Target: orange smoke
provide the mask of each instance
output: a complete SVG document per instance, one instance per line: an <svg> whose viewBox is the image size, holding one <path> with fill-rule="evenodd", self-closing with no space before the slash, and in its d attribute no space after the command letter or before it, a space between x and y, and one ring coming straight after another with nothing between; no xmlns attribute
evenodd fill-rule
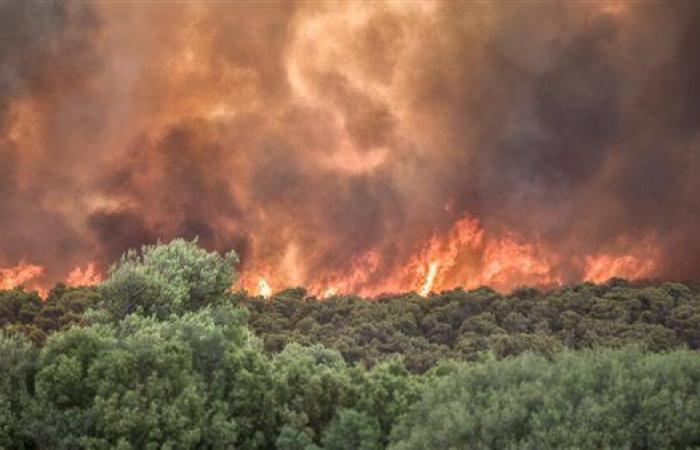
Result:
<svg viewBox="0 0 700 450"><path fill-rule="evenodd" d="M413 291L423 295L451 288L487 285L506 291L520 285L548 286L610 277L692 279L700 277L700 239L697 235L700 157L697 151L700 62L700 16L692 2L665 4L618 1L498 4L473 2L185 2L172 3L88 2L14 2L1 15L0 92L0 212L0 287L26 284L46 289L59 280L73 286L99 283L109 266L127 249L179 237L195 238L208 250L237 250L241 257L239 288L266 296L291 286L304 286L316 297ZM647 236L654 236L647 251L638 248ZM649 29L658 30L658 39L649 40Z"/></svg>

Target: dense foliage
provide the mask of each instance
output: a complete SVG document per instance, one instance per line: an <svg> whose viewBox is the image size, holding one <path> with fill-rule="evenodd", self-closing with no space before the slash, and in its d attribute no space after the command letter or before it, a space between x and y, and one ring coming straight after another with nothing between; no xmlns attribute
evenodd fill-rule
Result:
<svg viewBox="0 0 700 450"><path fill-rule="evenodd" d="M11 290L0 291L0 328L11 333L22 333L37 344L41 344L46 340L48 335L56 331L67 329L77 324L86 325L84 314L89 308L97 305L100 295L95 287L70 288L58 283L49 293L46 299L42 300L36 292L25 292L22 287Z"/></svg>
<svg viewBox="0 0 700 450"><path fill-rule="evenodd" d="M503 358L529 351L549 356L565 348L572 349L621 346L635 343L654 352L683 347L700 348L700 292L681 284L673 283L634 287L623 280L616 279L601 285L586 283L545 293L532 289L519 289L506 296L485 287L468 292L461 289L431 295L427 299L414 294L383 297L372 301L355 297L335 297L321 301L307 297L302 289L282 291L270 299L244 298L241 302L251 313L249 325L263 340L267 351L276 353L292 341L307 345L318 343L339 350L347 361L364 363L369 366L391 355L403 355L408 366L413 372L423 372L445 357L473 361L491 353Z"/></svg>
<svg viewBox="0 0 700 450"><path fill-rule="evenodd" d="M130 250L109 270L109 277L101 286L104 308L111 318L118 320L134 312L160 318L195 310L205 305L222 300L234 280L234 265L239 261L235 252L231 252L224 256L198 248L196 240L190 242L182 239L177 239L166 245L144 246L140 252Z"/></svg>
<svg viewBox="0 0 700 450"><path fill-rule="evenodd" d="M296 448L301 443L326 443L328 448L339 448L349 435L363 448L381 448L386 444L397 415L417 399L421 380L410 375L400 362L385 362L370 370L349 366L338 352L320 346L306 347L293 344L272 359L263 353L258 341L245 327L245 311L229 306L209 307L165 321L134 314L117 323L78 327L54 334L39 351L22 338L3 334L0 338L2 377L0 381L0 425L8 447L74 448L269 448L277 444L281 448Z"/></svg>
<svg viewBox="0 0 700 450"><path fill-rule="evenodd" d="M696 353L684 351L661 354L644 353L635 349L561 353L551 362L539 356L527 355L512 359L471 364L451 364L442 369L448 374L435 381L403 421L396 427L391 448L398 450L437 448L524 448L647 449L698 448L700 443L700 359Z"/></svg>
<svg viewBox="0 0 700 450"><path fill-rule="evenodd" d="M235 254L223 256L197 248L196 243L179 240L129 253L111 269L109 277L101 286L79 288L55 287L45 300L20 288L0 293L0 448L107 449L224 448L296 450L470 448L700 448L700 294L681 283L633 287L619 279L603 285L583 284L547 293L525 288L504 296L484 287L473 291L453 290L425 298L410 294L370 300L344 296L323 300L307 297L303 289L289 289L267 299L227 291L234 274Z"/></svg>

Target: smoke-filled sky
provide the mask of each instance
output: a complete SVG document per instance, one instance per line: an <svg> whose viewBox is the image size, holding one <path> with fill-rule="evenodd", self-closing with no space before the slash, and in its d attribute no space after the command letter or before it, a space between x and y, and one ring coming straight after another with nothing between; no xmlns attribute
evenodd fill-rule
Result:
<svg viewBox="0 0 700 450"><path fill-rule="evenodd" d="M487 284L506 290L523 283L548 285L613 276L700 279L700 7L697 2L359 2L4 2L0 3L0 269L0 286L25 269L39 286L88 274L97 278L125 249L178 236L197 237L208 248L239 251L243 287L306 285L314 293L355 292L370 295L393 290L427 290Z"/></svg>

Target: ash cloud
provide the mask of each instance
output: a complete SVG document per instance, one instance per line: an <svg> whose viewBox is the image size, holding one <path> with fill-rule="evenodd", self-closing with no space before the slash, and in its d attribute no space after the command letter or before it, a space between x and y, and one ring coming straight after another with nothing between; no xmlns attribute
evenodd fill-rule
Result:
<svg viewBox="0 0 700 450"><path fill-rule="evenodd" d="M127 248L179 236L198 236L205 246L222 250L234 247L243 255L243 272L265 265L277 269L288 284L307 284L350 268L357 258L374 251L383 263L366 283L379 283L415 254L418 244L446 232L465 215L480 220L488 239L514 232L559 257L553 270L568 282L583 277L582 259L652 238L658 250L653 276L696 280L700 275L699 205L700 201L700 10L693 2L661 5L610 2L513 4L390 3L230 5L181 2L177 4L37 3L0 4L0 229L0 267L26 261L48 266L47 281L57 281L74 266L94 261L103 269Z"/></svg>

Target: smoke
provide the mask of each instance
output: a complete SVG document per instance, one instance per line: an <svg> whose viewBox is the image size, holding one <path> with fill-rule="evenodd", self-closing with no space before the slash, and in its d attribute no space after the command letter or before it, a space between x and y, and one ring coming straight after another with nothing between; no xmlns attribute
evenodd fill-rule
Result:
<svg viewBox="0 0 700 450"><path fill-rule="evenodd" d="M243 285L252 288L262 276L276 289L292 285L375 294L384 290L445 288L488 283L505 290L521 283L546 284L618 276L698 279L700 271L700 105L700 9L690 1L666 4L602 2L517 3L381 2L319 3L163 3L8 2L0 8L0 268L34 264L44 267L42 284L65 279L79 267L103 270L125 249L177 236L198 237L205 247L223 250L234 248L242 255Z"/></svg>

